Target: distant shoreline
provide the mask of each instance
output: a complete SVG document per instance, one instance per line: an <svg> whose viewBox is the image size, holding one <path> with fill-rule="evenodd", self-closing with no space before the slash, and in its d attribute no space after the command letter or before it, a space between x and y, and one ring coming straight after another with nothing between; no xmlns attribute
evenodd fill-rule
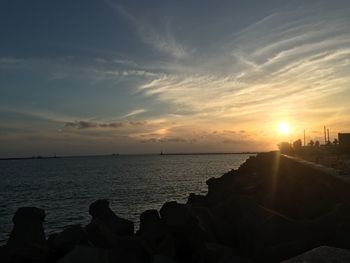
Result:
<svg viewBox="0 0 350 263"><path fill-rule="evenodd" d="M139 154L116 154L94 155L88 155L66 156L44 156L22 157L18 157L0 158L0 161L19 160L34 160L39 159L37 160L48 159L53 159L72 158L76 158L97 157L108 157L129 156L143 156L141 155L148 156L163 156L184 155L224 155L245 154L257 154L260 152L210 152L206 153L166 153L158 154L160 153Z"/></svg>

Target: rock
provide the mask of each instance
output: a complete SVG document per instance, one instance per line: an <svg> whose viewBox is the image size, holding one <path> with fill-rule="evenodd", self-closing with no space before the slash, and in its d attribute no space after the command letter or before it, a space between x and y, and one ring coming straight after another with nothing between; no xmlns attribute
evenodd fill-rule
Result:
<svg viewBox="0 0 350 263"><path fill-rule="evenodd" d="M211 240L215 240L215 236L214 231L215 227L214 222L216 222L216 221L215 217L207 207L203 206L196 205L192 206L192 204L189 209L191 210L191 214L195 217L198 223L198 227L206 234L207 239Z"/></svg>
<svg viewBox="0 0 350 263"><path fill-rule="evenodd" d="M76 246L73 250L68 253L64 258L59 261L59 263L75 263L79 262L90 263L111 263L116 262L114 259L112 252L108 251L109 250L99 248L91 247L80 246Z"/></svg>
<svg viewBox="0 0 350 263"><path fill-rule="evenodd" d="M134 232L134 225L132 221L124 219L119 217L110 209L108 201L104 199L96 201L90 205L89 212L91 214L92 218L91 222L85 227L89 239L95 246L103 248L111 248L119 237L128 236L133 236Z"/></svg>
<svg viewBox="0 0 350 263"><path fill-rule="evenodd" d="M113 246L116 242L117 237L114 233L109 230L109 228L104 225L103 222L100 222L96 219L91 222L85 227L85 230L88 236L88 238L92 243L95 246L99 248L112 248Z"/></svg>
<svg viewBox="0 0 350 263"><path fill-rule="evenodd" d="M120 237L114 247L112 248L114 259L115 257L115 262L125 262L146 263L150 263L152 259L152 252L148 250L148 249L143 243L140 239L132 237Z"/></svg>
<svg viewBox="0 0 350 263"><path fill-rule="evenodd" d="M107 200L98 200L90 205L89 210L93 220L84 228L76 225L67 227L60 233L51 235L46 243L42 225L45 215L44 211L36 208L20 208L13 219L15 225L7 245L0 248L0 262L45 262L47 258L47 243L53 251L47 262L110 262L133 262L137 263L162 262L172 263L177 262L221 263L232 262L251 262L241 256L247 257L255 262L279 262L321 245L346 248L350 248L350 187L349 183L305 164L295 161L275 152L259 154L250 158L237 170L233 170L225 174L220 178L212 178L208 180L208 194L204 196L190 194L187 203L166 202L160 210L147 210L140 215L140 227L134 237L134 223L119 217L112 211ZM321 247L306 253L287 262L308 262L350 262L348 250L327 247Z"/></svg>
<svg viewBox="0 0 350 263"><path fill-rule="evenodd" d="M76 245L90 246L90 242L89 242L87 234L84 228L83 228L79 225L72 225L65 227L65 229L60 233L50 237L51 241L50 242L51 247L55 250L55 255L51 258L59 259L61 258L70 252Z"/></svg>
<svg viewBox="0 0 350 263"><path fill-rule="evenodd" d="M246 192L252 192L256 187L256 175L255 171L250 174L246 174L242 175L240 170L233 170L225 174L219 178L211 178L206 181L206 183L208 186L208 193L206 197L206 200L209 206L219 203L228 198L233 194L246 194Z"/></svg>
<svg viewBox="0 0 350 263"><path fill-rule="evenodd" d="M159 215L157 210L148 210L143 212L140 216L140 227L138 233L137 231L137 235L142 237L142 238L147 240L150 244L152 248L156 250L156 249L158 245L168 232L165 225L161 219Z"/></svg>
<svg viewBox="0 0 350 263"><path fill-rule="evenodd" d="M315 221L321 225L322 231L326 236L327 245L342 248L350 249L350 244L349 240L350 234L350 205L348 204L339 203L335 205L333 209L328 213L319 218Z"/></svg>
<svg viewBox="0 0 350 263"><path fill-rule="evenodd" d="M265 219L262 223L257 226L255 233L255 242L260 246L259 244L270 245L281 244L295 240L302 240L309 243L313 245L317 245L317 243L323 243L322 235L320 232L321 229L319 225L314 223L311 221L304 221L294 220L280 214L276 212L265 208L266 214L270 216ZM265 209L262 206L261 209Z"/></svg>
<svg viewBox="0 0 350 263"><path fill-rule="evenodd" d="M207 197L205 196L199 195L193 194L195 193L190 193L189 197L188 198L187 204L193 206L202 206L206 204L207 202Z"/></svg>
<svg viewBox="0 0 350 263"><path fill-rule="evenodd" d="M167 228L165 224L161 219L159 215L157 210L148 210L143 212L140 216L140 228L137 234L141 239L145 241L152 251L156 254L162 254L171 257L175 256L175 244L174 239L172 235Z"/></svg>
<svg viewBox="0 0 350 263"><path fill-rule="evenodd" d="M145 232L151 232L163 226L161 219L157 210L153 209L151 210L147 210L140 214L140 224L139 231L140 233Z"/></svg>
<svg viewBox="0 0 350 263"><path fill-rule="evenodd" d="M201 262L211 263L212 262L217 262L221 259L226 258L232 258L235 254L232 248L228 247L225 246L218 243L210 242L206 242L197 250L196 254L196 261Z"/></svg>
<svg viewBox="0 0 350 263"><path fill-rule="evenodd" d="M163 254L173 258L176 256L176 248L175 239L171 233L167 233L157 244L155 249L156 253Z"/></svg>
<svg viewBox="0 0 350 263"><path fill-rule="evenodd" d="M53 241L54 246L57 248L68 247L72 247L76 245L82 245L89 246L89 240L87 239L87 235L85 231L81 226L82 225L69 225L71 226L66 226L62 232L56 235Z"/></svg>
<svg viewBox="0 0 350 263"><path fill-rule="evenodd" d="M176 263L176 262L173 258L166 255L160 254L153 256L153 260L152 263Z"/></svg>
<svg viewBox="0 0 350 263"><path fill-rule="evenodd" d="M172 201L173 202L166 202L160 210L161 217L170 231L174 239L176 252L175 260L182 261L190 260L197 249L206 240L206 236L203 230L199 228L197 219L193 215L190 210L188 206L184 204L180 204L176 202Z"/></svg>
<svg viewBox="0 0 350 263"><path fill-rule="evenodd" d="M21 261L33 261L42 262L46 260L48 250L43 227L43 223L45 216L44 210L38 208L32 207L23 207L18 209L13 218L14 226L10 235L7 245L7 247L11 256L16 258L16 260Z"/></svg>
<svg viewBox="0 0 350 263"><path fill-rule="evenodd" d="M11 261L11 255L10 255L8 250L6 246L0 246L0 262L5 263L10 263Z"/></svg>
<svg viewBox="0 0 350 263"><path fill-rule="evenodd" d="M90 215L94 218L92 219L97 219L107 225L113 232L119 236L132 236L134 233L134 224L132 221L118 217L114 212L110 209L108 200L104 199L101 199L96 201L90 205L89 210Z"/></svg>
<svg viewBox="0 0 350 263"><path fill-rule="evenodd" d="M307 241L301 240L292 240L294 241L284 242L284 243L267 246L265 246L263 250L259 251L259 254L256 254L255 257L256 261L269 262L280 262L289 258L300 254L312 248L313 247L309 245Z"/></svg>
<svg viewBox="0 0 350 263"><path fill-rule="evenodd" d="M236 247L239 253L256 259L263 258L267 262L275 262L274 259L284 259L288 256L292 256L307 250L311 247L319 246L324 240L321 229L319 224L308 222L304 222L292 219L257 204L252 200L244 196L237 195L232 197L213 209L213 214L216 215L214 223L215 235L218 241L231 247ZM279 246L279 249L274 249Z"/></svg>
<svg viewBox="0 0 350 263"><path fill-rule="evenodd" d="M252 200L244 196L238 195L233 195L226 197L228 198L211 209L211 211L215 218L213 224L216 238L222 243L231 246L238 246L242 248L251 246L252 236L256 229L271 216L271 213L263 209Z"/></svg>
<svg viewBox="0 0 350 263"><path fill-rule="evenodd" d="M162 207L160 210L160 214L165 224L173 230L177 230L184 231L188 230L195 226L196 226L197 222L186 205L177 203L178 202L172 201L170 202L166 202Z"/></svg>
<svg viewBox="0 0 350 263"><path fill-rule="evenodd" d="M13 228L8 241L7 246L11 248L14 247L20 247L30 245L42 246L46 245L44 229L43 228L43 223L45 216L44 210L38 208L32 207L23 207L18 209L13 218L14 227Z"/></svg>
<svg viewBox="0 0 350 263"><path fill-rule="evenodd" d="M91 263L113 263L118 262L143 263L147 263L151 262L151 255L147 251L141 244L141 243L134 239L129 237L124 237L119 240L117 245L112 249L107 249L92 247L78 245L59 261L59 263L74 263L78 262Z"/></svg>
<svg viewBox="0 0 350 263"><path fill-rule="evenodd" d="M350 252L349 250L332 247L324 246L320 246L293 258L292 258L282 262L287 263L315 263L313 262L322 263L326 263L330 262L337 263L346 263L350 262Z"/></svg>
<svg viewBox="0 0 350 263"><path fill-rule="evenodd" d="M244 169L239 169L238 172L239 177L249 177L251 174L256 173L255 181L257 186L255 194L252 195L256 202L266 207L292 218L300 220L312 220L321 216L331 210L334 205L341 202L346 203L350 201L349 184L332 175L327 173L324 169L318 169L314 166L272 152L270 153L259 154L252 163L245 164L254 169L249 171L248 175ZM302 203L304 205L294 205Z"/></svg>
<svg viewBox="0 0 350 263"><path fill-rule="evenodd" d="M328 244L338 247L349 248L350 222L349 209L343 205L339 207L339 203L350 204L350 187L349 183L327 173L326 171L284 156L276 152L259 154L247 160L238 170L232 171L219 178L212 178L207 181L208 189L205 206L211 211L213 223L211 223L214 235L219 242L232 247L236 247L242 253L253 255L256 260L264 258L265 261L276 261L324 244ZM195 197L191 197L193 204L198 204Z"/></svg>

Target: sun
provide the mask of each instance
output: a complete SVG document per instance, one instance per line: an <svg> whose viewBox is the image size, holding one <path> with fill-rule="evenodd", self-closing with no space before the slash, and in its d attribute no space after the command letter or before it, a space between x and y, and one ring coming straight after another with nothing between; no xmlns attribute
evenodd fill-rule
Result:
<svg viewBox="0 0 350 263"><path fill-rule="evenodd" d="M280 134L287 135L290 133L290 128L288 124L289 123L284 122L280 122L277 127L277 129Z"/></svg>

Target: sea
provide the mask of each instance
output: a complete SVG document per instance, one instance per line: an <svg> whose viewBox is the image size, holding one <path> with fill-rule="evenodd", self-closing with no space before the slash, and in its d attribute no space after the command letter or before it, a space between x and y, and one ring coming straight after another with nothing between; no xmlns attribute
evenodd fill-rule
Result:
<svg viewBox="0 0 350 263"><path fill-rule="evenodd" d="M112 210L119 216L134 221L136 229L138 226L140 213L148 209L160 209L164 202L172 200L185 203L190 193L206 195L207 191L206 180L212 177L219 177L224 173L237 168L252 154L203 154L201 155L122 155L37 159L0 160L0 244L5 243L13 226L12 218L18 207L33 206L44 209L46 213L44 225L46 235L62 230L64 226L71 224L87 224L91 218L88 212L89 205L97 199L109 199Z"/></svg>

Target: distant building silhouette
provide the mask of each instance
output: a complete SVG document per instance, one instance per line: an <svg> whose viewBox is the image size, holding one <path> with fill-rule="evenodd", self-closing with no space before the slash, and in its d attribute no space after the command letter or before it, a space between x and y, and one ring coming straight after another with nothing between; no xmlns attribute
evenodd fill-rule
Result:
<svg viewBox="0 0 350 263"><path fill-rule="evenodd" d="M339 150L340 148L341 152L348 153L350 153L350 133L339 133L338 136Z"/></svg>
<svg viewBox="0 0 350 263"><path fill-rule="evenodd" d="M282 143L278 144L279 149L282 154L291 154L293 153L293 149L291 144L288 142L280 142Z"/></svg>

